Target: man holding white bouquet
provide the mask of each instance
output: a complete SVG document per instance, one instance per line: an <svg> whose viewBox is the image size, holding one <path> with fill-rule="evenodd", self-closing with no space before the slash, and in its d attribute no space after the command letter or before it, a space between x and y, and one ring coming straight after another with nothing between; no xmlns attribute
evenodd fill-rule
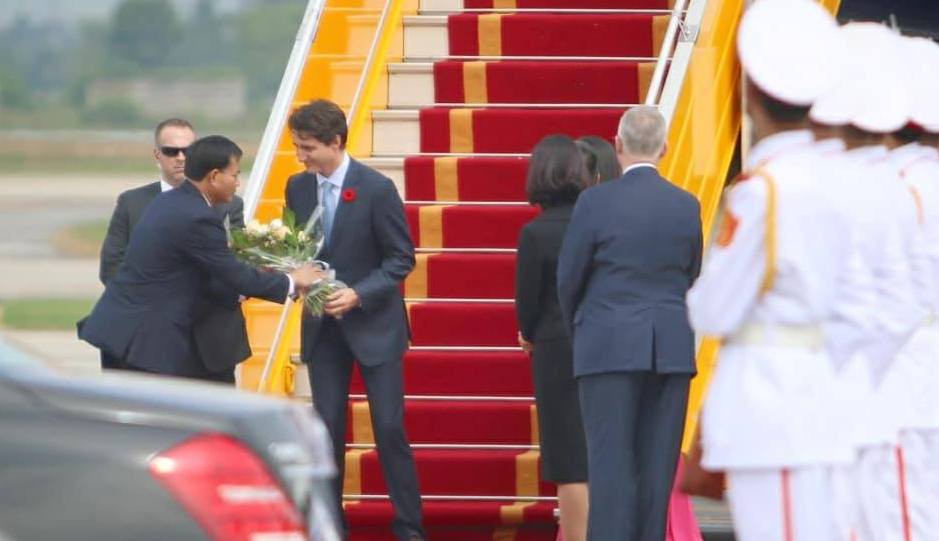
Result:
<svg viewBox="0 0 939 541"><path fill-rule="evenodd" d="M232 201L239 182L241 149L229 139L219 136L208 136L193 143L186 152L185 179L178 188L160 194L149 204L133 230L121 265L115 276L107 282L105 292L79 330L79 337L122 362L125 369L168 375L189 376L194 372L191 337L200 294L216 279L226 288L244 295L283 303L293 292L307 289L325 277L325 273L311 264L286 273L264 272L237 260L230 250L223 217L212 207Z"/></svg>
<svg viewBox="0 0 939 541"><path fill-rule="evenodd" d="M348 394L353 365L357 360L366 388L379 457L395 512L393 531L396 538L403 541L426 539L414 457L404 429L404 410L402 358L408 346L409 330L400 284L414 267L415 258L403 204L391 179L349 157L345 150L347 131L345 115L336 104L320 99L299 108L290 117L289 124L298 159L307 169L289 179L286 190L286 203L300 225L318 216L325 244L318 257L336 271L336 278L349 285L334 292L326 300L322 318L305 312L301 338L302 360L308 364L315 408L329 429L334 445L334 455L340 472L334 481L338 518L345 524L341 501L345 450Z"/></svg>

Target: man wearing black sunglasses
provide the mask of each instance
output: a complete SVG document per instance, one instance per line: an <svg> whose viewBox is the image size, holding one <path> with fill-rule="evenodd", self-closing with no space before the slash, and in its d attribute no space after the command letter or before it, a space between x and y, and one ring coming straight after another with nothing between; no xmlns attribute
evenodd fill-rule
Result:
<svg viewBox="0 0 939 541"><path fill-rule="evenodd" d="M179 187L185 180L186 149L197 139L192 123L182 119L172 118L159 123L154 132L154 159L161 176L158 181L123 192L118 198L101 251L99 278L105 286L116 274L122 262L134 227L152 200L161 193ZM191 349L195 358L186 363L194 369L189 376L200 379L234 383L234 366L251 355L238 295L219 286L197 302ZM236 195L231 202L214 207L224 218L225 223L233 227L243 227L243 201ZM112 358L102 351L102 368L120 369L125 366L121 360Z"/></svg>

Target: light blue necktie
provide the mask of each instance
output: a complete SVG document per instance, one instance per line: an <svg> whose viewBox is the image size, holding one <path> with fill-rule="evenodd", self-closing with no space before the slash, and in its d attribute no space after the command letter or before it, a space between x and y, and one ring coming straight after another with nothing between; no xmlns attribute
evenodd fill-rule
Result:
<svg viewBox="0 0 939 541"><path fill-rule="evenodd" d="M336 186L329 182L323 182L320 187L320 201L323 207L322 224L326 241L328 242L330 238L336 207L336 198L335 196Z"/></svg>

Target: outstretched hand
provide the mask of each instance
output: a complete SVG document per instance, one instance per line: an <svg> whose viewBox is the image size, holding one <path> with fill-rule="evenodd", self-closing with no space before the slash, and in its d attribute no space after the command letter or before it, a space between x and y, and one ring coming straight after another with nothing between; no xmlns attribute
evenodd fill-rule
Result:
<svg viewBox="0 0 939 541"><path fill-rule="evenodd" d="M295 289L299 292L307 290L319 281L327 278L328 274L318 266L314 265L306 265L293 270L289 274L293 279Z"/></svg>

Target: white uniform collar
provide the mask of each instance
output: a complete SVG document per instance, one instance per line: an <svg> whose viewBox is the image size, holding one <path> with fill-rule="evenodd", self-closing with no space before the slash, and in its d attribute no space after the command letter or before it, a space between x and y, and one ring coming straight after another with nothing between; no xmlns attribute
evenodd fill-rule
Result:
<svg viewBox="0 0 939 541"><path fill-rule="evenodd" d="M889 151L886 146L877 144L879 145L870 145L846 151L846 155L863 163L871 163L885 159L889 156Z"/></svg>
<svg viewBox="0 0 939 541"><path fill-rule="evenodd" d="M841 152L845 151L845 145L844 141L837 137L833 137L822 140L815 141L815 149L817 152L825 154Z"/></svg>
<svg viewBox="0 0 939 541"><path fill-rule="evenodd" d="M753 146L747 158L747 169L751 171L757 169L770 160L800 148L805 147L811 144L813 140L813 136L810 130L791 130L774 134L763 139Z"/></svg>
<svg viewBox="0 0 939 541"><path fill-rule="evenodd" d="M318 186L322 186L324 182L328 182L341 190L351 161L349 155L344 152L342 161L335 171L330 176L326 177L319 173L315 174L318 182Z"/></svg>

